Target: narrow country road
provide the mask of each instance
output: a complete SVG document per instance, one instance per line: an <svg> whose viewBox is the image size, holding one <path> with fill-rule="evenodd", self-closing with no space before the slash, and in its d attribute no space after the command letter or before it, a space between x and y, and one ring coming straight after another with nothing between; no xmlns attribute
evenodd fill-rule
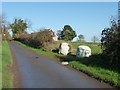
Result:
<svg viewBox="0 0 120 90"><path fill-rule="evenodd" d="M58 62L49 58L37 55L36 53L12 41L13 42L9 42L9 44L13 54L15 55L18 69L19 69L19 76L20 84L20 88L113 88L107 84L106 84L102 82L102 83L82 73L75 70L62 65Z"/></svg>

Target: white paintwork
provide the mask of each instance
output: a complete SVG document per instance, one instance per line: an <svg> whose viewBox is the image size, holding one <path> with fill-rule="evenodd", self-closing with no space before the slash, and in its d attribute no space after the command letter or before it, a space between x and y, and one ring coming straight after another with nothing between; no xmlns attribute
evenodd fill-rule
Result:
<svg viewBox="0 0 120 90"><path fill-rule="evenodd" d="M68 65L68 62L63 62L60 64L64 65Z"/></svg>
<svg viewBox="0 0 120 90"><path fill-rule="evenodd" d="M66 43L61 43L59 50L59 53L64 54L62 55L67 55L69 52L70 47L68 45L70 44Z"/></svg>
<svg viewBox="0 0 120 90"><path fill-rule="evenodd" d="M56 35L53 37L52 37L54 41L58 41L58 36Z"/></svg>
<svg viewBox="0 0 120 90"><path fill-rule="evenodd" d="M79 57L87 57L91 56L91 51L90 47L82 45L80 47L79 45L76 52L76 56Z"/></svg>

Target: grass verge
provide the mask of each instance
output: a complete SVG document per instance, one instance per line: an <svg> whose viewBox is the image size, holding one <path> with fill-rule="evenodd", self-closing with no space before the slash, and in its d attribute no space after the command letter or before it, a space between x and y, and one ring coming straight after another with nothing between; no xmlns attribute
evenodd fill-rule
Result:
<svg viewBox="0 0 120 90"><path fill-rule="evenodd" d="M118 87L120 87L120 73L117 72L117 71L110 69L106 68L103 64L103 62L101 62L101 57L100 59L99 55L95 56L94 54L93 57L83 59L75 57L76 56L65 56L55 53L47 51L44 51L40 49L36 49L28 46L19 42L16 43L18 43L26 47L27 47L32 50L36 52L40 55L44 55L45 56L54 58L64 61L68 61L70 66L89 75L90 76L95 78L101 81L108 83L113 86ZM98 50L100 54L101 52L99 47L98 47L95 45L90 44L89 46L91 46L93 48L94 52L92 53L97 54L99 53L98 52ZM96 48L96 46L97 47L97 51Z"/></svg>
<svg viewBox="0 0 120 90"><path fill-rule="evenodd" d="M7 41L3 41L2 46L2 88L13 88L13 79L12 66L12 62L13 64L12 59L10 49ZM1 72L0 71L0 73L1 73Z"/></svg>
<svg viewBox="0 0 120 90"><path fill-rule="evenodd" d="M55 53L45 50L33 48L22 43L18 41L14 41L21 45L26 47L34 51L38 54L43 56L47 56L48 57L57 59L59 56L63 56L62 55Z"/></svg>
<svg viewBox="0 0 120 90"><path fill-rule="evenodd" d="M107 69L106 69L99 67L88 66L79 62L75 61L73 61L69 63L70 66L76 69L89 75L90 76L95 78L99 80L99 81L103 81L110 84L111 85L116 87L120 87L120 82L119 84L120 78L119 79L120 74L118 72Z"/></svg>

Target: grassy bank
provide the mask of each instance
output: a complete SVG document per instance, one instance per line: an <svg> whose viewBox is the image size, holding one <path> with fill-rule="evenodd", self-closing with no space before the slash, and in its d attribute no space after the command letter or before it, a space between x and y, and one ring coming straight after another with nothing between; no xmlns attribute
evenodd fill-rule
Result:
<svg viewBox="0 0 120 90"><path fill-rule="evenodd" d="M13 64L12 59L9 46L7 42L8 41L3 41L2 46L2 88L12 88L13 86L13 79L12 66L12 62Z"/></svg>
<svg viewBox="0 0 120 90"><path fill-rule="evenodd" d="M36 52L37 54L45 56L52 58L56 58L56 60L58 56L62 56L63 55L59 55L59 54L48 51L40 49L33 48L22 43L17 41L14 41L21 45L26 47Z"/></svg>
<svg viewBox="0 0 120 90"><path fill-rule="evenodd" d="M119 74L117 70L115 70L108 68L109 67L105 65L107 64L102 63L105 61L100 59L102 59L100 55L101 51L100 46L97 45L99 44L88 43L84 43L84 45L87 45L91 47L92 49L92 53L93 55L91 57L87 58L77 58L74 54L72 55L64 56L53 52L45 51L44 51L40 49L35 49L31 47L25 45L19 42L18 43L20 44L26 47L27 47L32 50L36 52L41 55L43 55L49 57L55 58L61 61L68 61L70 66L89 75L90 76L95 78L101 81L103 81L110 84L111 85L116 87L120 87L120 77L119 79L120 73ZM79 45L83 45L83 43L71 43L74 48L74 49ZM54 42L57 43L58 45L59 41L58 43L56 42ZM73 53L75 53L74 51Z"/></svg>
<svg viewBox="0 0 120 90"><path fill-rule="evenodd" d="M103 81L110 84L111 85L116 87L120 87L120 86L119 82L120 81L119 74L118 72L107 69L106 69L99 67L88 66L79 62L73 61L69 63L71 67L72 67L87 74L90 76L91 76L101 81ZM118 79L119 77L119 80Z"/></svg>

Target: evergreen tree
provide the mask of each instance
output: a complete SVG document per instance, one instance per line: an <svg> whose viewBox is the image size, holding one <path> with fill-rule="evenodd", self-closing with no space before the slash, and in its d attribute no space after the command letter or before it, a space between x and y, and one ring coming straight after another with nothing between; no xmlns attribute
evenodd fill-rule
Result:
<svg viewBox="0 0 120 90"><path fill-rule="evenodd" d="M14 38L18 38L20 35L21 34L25 31L28 27L27 23L23 20L21 19L15 19L13 23L11 24L10 25L11 30L12 28L13 36Z"/></svg>
<svg viewBox="0 0 120 90"><path fill-rule="evenodd" d="M61 32L61 39L66 41L70 41L73 40L74 37L76 37L76 33L72 28L70 25L65 25L62 31Z"/></svg>

